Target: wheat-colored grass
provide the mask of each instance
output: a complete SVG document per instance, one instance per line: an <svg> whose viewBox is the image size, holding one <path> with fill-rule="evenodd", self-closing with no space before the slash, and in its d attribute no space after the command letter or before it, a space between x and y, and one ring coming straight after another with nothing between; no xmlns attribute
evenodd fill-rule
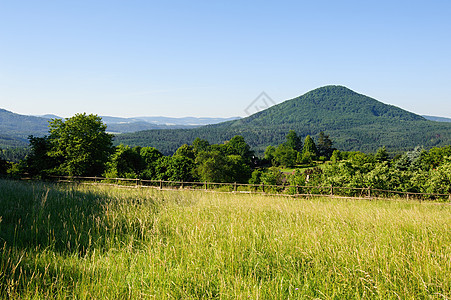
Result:
<svg viewBox="0 0 451 300"><path fill-rule="evenodd" d="M324 199L298 199L268 196L180 191L158 191L150 189L127 189L111 187L76 186L0 181L0 297L16 299L147 299L375 299L447 299L451 297L451 206L444 204L422 203L403 201L375 201Z"/></svg>

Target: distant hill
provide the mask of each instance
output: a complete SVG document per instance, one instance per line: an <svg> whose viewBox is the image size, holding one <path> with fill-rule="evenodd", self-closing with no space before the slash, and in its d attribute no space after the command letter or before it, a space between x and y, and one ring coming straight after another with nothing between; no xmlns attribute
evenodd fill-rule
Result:
<svg viewBox="0 0 451 300"><path fill-rule="evenodd" d="M439 122L451 122L451 118L440 117L432 116L423 115L424 118L428 120Z"/></svg>
<svg viewBox="0 0 451 300"><path fill-rule="evenodd" d="M358 150L367 152L376 151L379 147L386 146L389 151L402 151L411 149L418 145L422 145L427 148L435 146L451 144L451 124L430 121L419 115L414 114L392 105L388 105L367 96L359 94L343 86L326 86L314 90L296 98L284 102L242 119L192 129L168 130L152 130L120 135L116 139L116 143L122 143L130 145L153 146L167 154L174 152L182 143L191 143L195 138L199 137L214 143L220 143L229 139L235 135L242 135L253 148L261 152L269 145L277 145L283 142L289 130L294 130L302 137L308 135L317 136L321 130L329 135L334 142L334 146L343 150Z"/></svg>
<svg viewBox="0 0 451 300"><path fill-rule="evenodd" d="M61 117L53 114L49 114L38 116L30 116L18 114L12 112L4 109L0 109L0 148L23 147L28 145L28 135L43 136L48 133L48 122L52 119L64 119ZM225 121L238 119L238 117L232 118L203 118L189 117L179 118L157 117L146 117L126 118L106 116L101 116L104 123L107 124L107 131L115 134L126 133L154 129L168 129L193 128L208 124L212 124Z"/></svg>
<svg viewBox="0 0 451 300"><path fill-rule="evenodd" d="M106 116L101 116L103 121L108 125L108 131L115 133L124 133L135 132L144 130L159 129L171 129L194 128L208 124L212 124L239 119L239 117L227 118L209 118L187 117L176 118L166 117L145 117L125 118Z"/></svg>
<svg viewBox="0 0 451 300"><path fill-rule="evenodd" d="M48 130L48 119L32 116L28 116L17 114L0 108L0 147L4 148L15 147L20 147L28 145L28 139L27 139L29 135L37 135L35 136L44 135Z"/></svg>

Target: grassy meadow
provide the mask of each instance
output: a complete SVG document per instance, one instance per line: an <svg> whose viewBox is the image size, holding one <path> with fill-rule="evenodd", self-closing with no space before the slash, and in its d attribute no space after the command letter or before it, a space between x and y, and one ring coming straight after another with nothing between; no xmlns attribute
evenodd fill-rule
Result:
<svg viewBox="0 0 451 300"><path fill-rule="evenodd" d="M313 199L182 191L161 191L150 189L79 185L61 185L0 180L0 298L15 299L221 299L451 299L451 206L447 204L401 201L378 201L317 198Z"/></svg>

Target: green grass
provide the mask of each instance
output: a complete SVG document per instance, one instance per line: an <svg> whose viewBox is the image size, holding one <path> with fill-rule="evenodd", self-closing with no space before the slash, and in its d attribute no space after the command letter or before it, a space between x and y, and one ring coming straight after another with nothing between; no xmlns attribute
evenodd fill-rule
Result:
<svg viewBox="0 0 451 300"><path fill-rule="evenodd" d="M178 191L159 191L148 189L61 185L0 181L0 298L25 299L140 299L144 298L167 299L360 299L447 299L451 297L451 206L444 204L424 203L401 201L377 201L322 199L296 199L270 196Z"/></svg>

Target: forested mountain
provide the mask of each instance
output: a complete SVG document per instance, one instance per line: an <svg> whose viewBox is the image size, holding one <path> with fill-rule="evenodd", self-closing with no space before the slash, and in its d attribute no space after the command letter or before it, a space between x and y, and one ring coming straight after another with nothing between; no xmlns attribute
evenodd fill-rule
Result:
<svg viewBox="0 0 451 300"><path fill-rule="evenodd" d="M17 147L26 146L28 143L27 139L28 135L45 135L48 130L48 120L44 118L32 116L28 116L17 114L0 108L0 148L13 147Z"/></svg>
<svg viewBox="0 0 451 300"><path fill-rule="evenodd" d="M420 144L426 148L451 144L451 123L441 123L427 120L423 117L394 106L385 104L374 99L357 93L343 86L325 86L309 92L301 96L284 102L242 119L186 130L153 130L121 135L117 137L115 142L129 145L152 146L167 154L173 152L181 145L185 143L191 143L197 137L207 140L212 143L219 143L230 139L236 135L242 135L246 140L260 154L267 145L277 145L283 142L289 130L295 130L299 136L316 136L322 131L329 135L334 142L335 147L344 150L375 151L382 146L386 146L389 151L403 151L412 149Z"/></svg>

